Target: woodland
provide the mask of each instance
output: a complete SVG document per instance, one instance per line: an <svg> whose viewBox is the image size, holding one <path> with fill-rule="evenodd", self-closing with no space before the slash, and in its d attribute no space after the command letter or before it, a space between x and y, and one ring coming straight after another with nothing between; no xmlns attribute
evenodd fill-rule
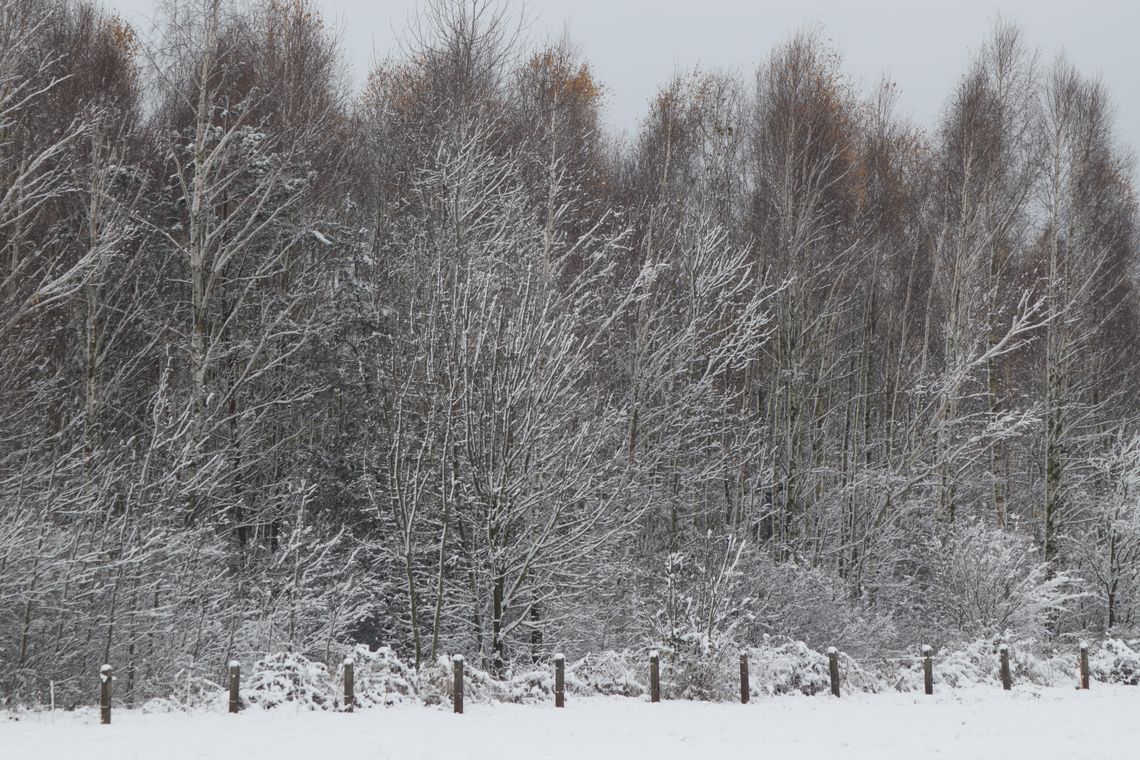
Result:
<svg viewBox="0 0 1140 760"><path fill-rule="evenodd" d="M1132 151L1114 133L1113 99L1103 84L1001 20L976 45L934 124L914 124L894 83L857 81L818 27L796 29L744 71L682 70L663 84L629 134L605 128L606 76L569 37L541 38L517 6L488 0L427 0L402 34L400 48L353 84L336 31L311 0L172 0L154 10L154 29L137 29L89 0L0 0L0 704L83 701L104 661L138 698L168 695L192 673L220 678L228 661L290 651L333 665L354 645L389 646L415 668L455 652L497 677L553 656L650 648L708 658L776 636L861 654L980 640L1055 643L1140 633L1139 222Z"/></svg>

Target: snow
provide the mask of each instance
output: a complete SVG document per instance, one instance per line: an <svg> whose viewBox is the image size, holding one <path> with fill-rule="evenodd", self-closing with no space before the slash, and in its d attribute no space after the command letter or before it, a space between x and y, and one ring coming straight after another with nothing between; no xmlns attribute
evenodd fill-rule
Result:
<svg viewBox="0 0 1140 760"><path fill-rule="evenodd" d="M234 717L221 712L157 713L116 709L111 726L99 726L96 711L0 714L0 756L41 760L91 760L269 758L276 760L310 760L325 757L426 760L509 760L654 757L663 760L748 756L896 760L936 756L950 760L999 756L1006 760L1132 759L1140 738L1140 688L1094 684L1093 690L1020 687L1009 693L993 687L947 690L930 697L906 693L862 694L842 698L790 696L755 700L747 704L668 701L658 704L618 696L568 699L566 709L556 710L553 705L469 704L465 715L453 715L449 710L409 704L344 713L277 708L273 710L249 709Z"/></svg>

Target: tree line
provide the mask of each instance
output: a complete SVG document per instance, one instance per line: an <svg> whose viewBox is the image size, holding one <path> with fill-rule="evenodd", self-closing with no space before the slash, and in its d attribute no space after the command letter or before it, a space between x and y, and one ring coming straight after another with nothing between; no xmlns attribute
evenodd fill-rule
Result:
<svg viewBox="0 0 1140 760"><path fill-rule="evenodd" d="M535 40L514 7L489 0L426 0L395 53L352 87L336 34L309 0L170 0L147 35L86 0L0 0L0 687L6 702L42 701L52 680L64 699L80 700L100 662L113 661L139 696L170 694L192 678L219 675L230 658L291 648L333 663L347 643L390 644L418 665L458 651L498 674L555 653L650 645L701 657L773 634L862 649L1002 636L1035 640L1134 629L1140 609L1140 429L1137 199L1130 151L1114 138L1112 102L1102 82L1034 49L1017 27L998 21L927 129L900 117L895 85L857 83L817 29L794 31L749 73L681 71L660 88L631 137L601 128L606 86L570 39Z"/></svg>

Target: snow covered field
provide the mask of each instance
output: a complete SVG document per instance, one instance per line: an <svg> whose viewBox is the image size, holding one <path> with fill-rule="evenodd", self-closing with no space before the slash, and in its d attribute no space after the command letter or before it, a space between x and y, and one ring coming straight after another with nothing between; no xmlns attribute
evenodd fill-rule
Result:
<svg viewBox="0 0 1140 760"><path fill-rule="evenodd" d="M735 758L872 758L882 760L926 758L1127 759L1140 757L1140 688L1095 685L1091 691L1023 688L1007 694L990 687L942 692L932 697L897 693L843 697L783 697L757 700L749 705L671 702L654 705L632 698L600 697L575 700L562 711L549 706L469 704L465 715L414 705L360 711L354 714L249 710L238 716L202 713L153 714L117 709L112 727L99 726L97 711L0 715L0 757L4 760L325 760L445 760L542 760L616 758L692 759Z"/></svg>

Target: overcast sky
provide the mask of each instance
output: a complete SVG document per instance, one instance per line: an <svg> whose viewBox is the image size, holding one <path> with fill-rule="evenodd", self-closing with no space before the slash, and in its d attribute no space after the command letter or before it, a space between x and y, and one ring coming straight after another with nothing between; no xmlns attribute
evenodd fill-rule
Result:
<svg viewBox="0 0 1140 760"><path fill-rule="evenodd" d="M846 70L869 86L886 74L902 88L901 109L923 125L932 124L973 52L978 48L998 14L1022 24L1030 45L1039 48L1046 64L1062 49L1085 74L1101 75L1108 84L1117 109L1117 133L1121 141L1134 150L1140 143L1140 0L943 0L801 0L797 2L750 2L746 0L532 0L526 4L532 37L558 36L565 27L607 87L607 121L618 129L634 129L656 89L676 71L698 65L749 72L792 30L806 23L818 23L844 55ZM339 31L355 77L361 80L373 60L390 52L419 3L415 0L317 0ZM152 7L152 0L103 0L141 23Z"/></svg>

